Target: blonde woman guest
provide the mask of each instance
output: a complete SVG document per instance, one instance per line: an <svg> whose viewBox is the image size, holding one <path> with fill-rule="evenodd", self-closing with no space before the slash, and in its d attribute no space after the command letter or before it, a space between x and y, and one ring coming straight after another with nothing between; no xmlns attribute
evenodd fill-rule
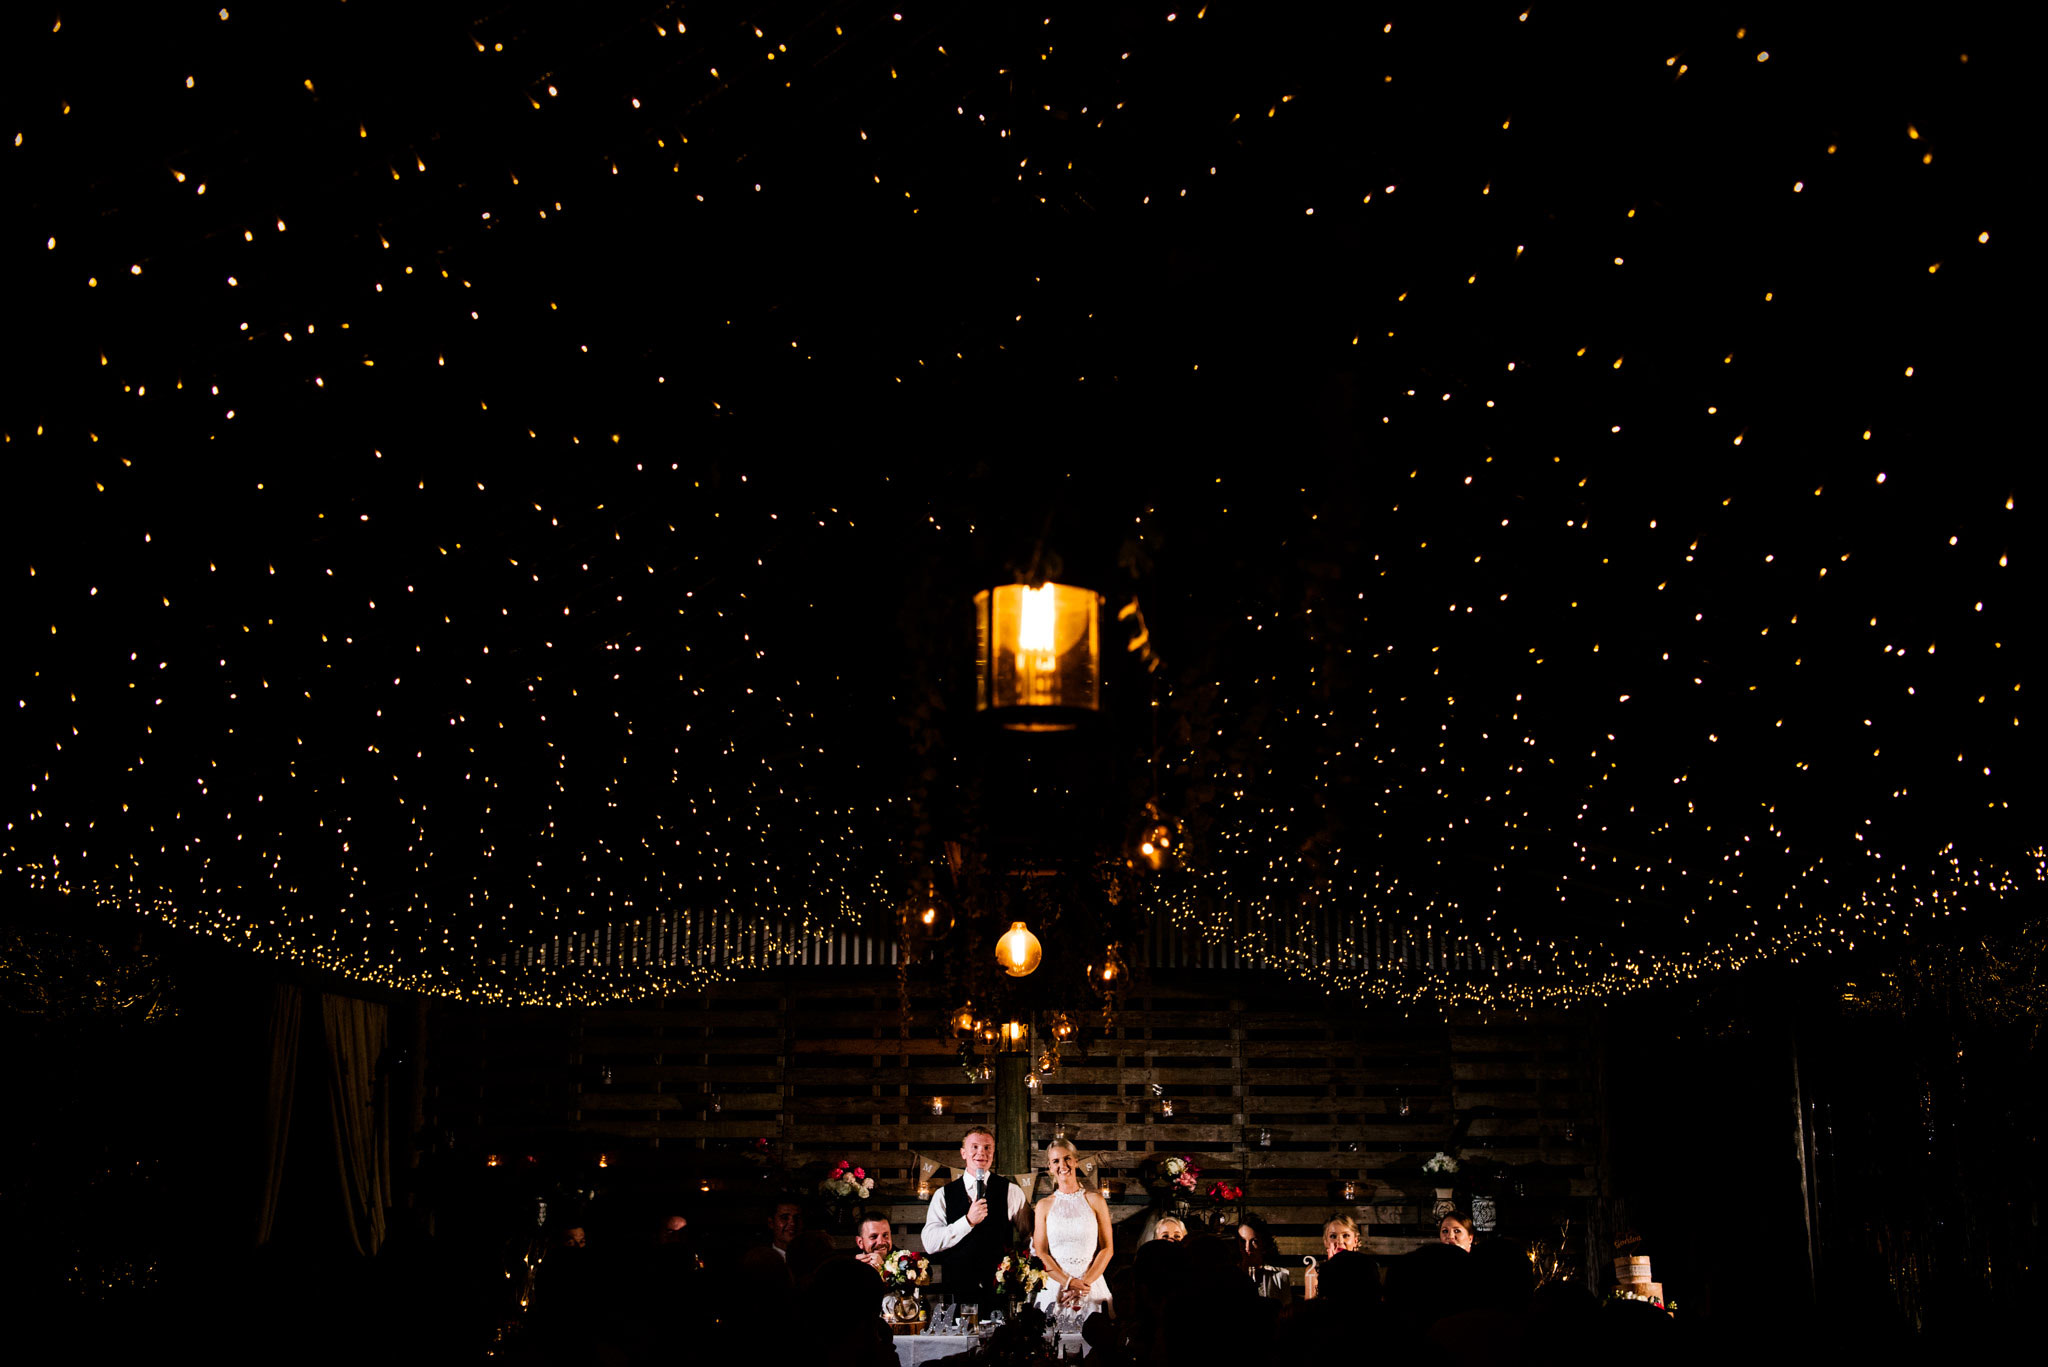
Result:
<svg viewBox="0 0 2048 1367"><path fill-rule="evenodd" d="M1343 1252L1357 1251L1361 1247L1359 1231L1355 1219L1348 1215L1338 1214L1327 1221L1322 1230L1325 1262ZM1304 1299L1314 1299L1320 1292L1320 1269L1312 1263L1303 1272Z"/></svg>
<svg viewBox="0 0 2048 1367"><path fill-rule="evenodd" d="M1160 1218L1155 1225L1153 1237L1158 1240L1173 1242L1185 1241L1187 1237L1187 1229L1183 1221L1176 1217L1169 1215Z"/></svg>
<svg viewBox="0 0 2048 1367"><path fill-rule="evenodd" d="M1045 1268L1048 1284L1038 1293L1038 1308L1050 1312L1057 1303L1092 1311L1105 1305L1111 1297L1103 1274L1112 1252L1111 1224L1106 1202L1099 1192L1085 1191L1080 1186L1075 1147L1065 1139L1055 1139L1047 1148L1048 1170L1055 1184L1054 1194L1035 1203L1033 1251Z"/></svg>

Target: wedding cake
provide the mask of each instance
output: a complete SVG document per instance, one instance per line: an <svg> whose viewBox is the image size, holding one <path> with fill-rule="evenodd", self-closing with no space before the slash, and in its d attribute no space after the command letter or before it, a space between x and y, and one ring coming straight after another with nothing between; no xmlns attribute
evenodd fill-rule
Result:
<svg viewBox="0 0 2048 1367"><path fill-rule="evenodd" d="M1661 1306L1666 1303L1661 1284L1653 1279L1651 1260L1648 1256L1617 1256L1614 1260L1618 1295L1649 1300Z"/></svg>

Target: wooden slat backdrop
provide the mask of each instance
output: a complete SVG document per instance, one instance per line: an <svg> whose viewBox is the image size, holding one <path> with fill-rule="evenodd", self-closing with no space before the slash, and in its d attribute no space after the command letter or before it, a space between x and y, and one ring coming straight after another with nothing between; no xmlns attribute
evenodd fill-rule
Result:
<svg viewBox="0 0 2048 1367"><path fill-rule="evenodd" d="M1243 1180L1250 1205L1270 1222L1283 1255L1320 1252L1320 1223L1339 1208L1338 1183L1357 1178L1362 1197L1351 1205L1376 1252L1400 1252L1431 1236L1432 1180L1418 1170L1423 1158L1454 1145L1502 1164L1542 1163L1567 1172L1574 1197L1586 1196L1597 1139L1587 1020L1563 1014L1531 1019L1414 1021L1307 994L1270 975L1203 969L1155 969L1107 1037L1094 1031L1045 1084L1031 1128L1037 1149L1060 1127L1137 1192L1136 1167L1151 1154L1193 1153L1210 1178ZM963 1126L994 1119L988 1087L965 1081L943 1019L954 1003L916 999L909 1038L900 1037L894 972L873 967L797 968L652 1007L573 1011L440 1009L429 1032L430 1103L436 1126L454 1132L468 1153L553 1140L613 1151L634 1147L702 1149L766 1136L793 1169L813 1160L848 1157L879 1176L875 1202L901 1224L921 1223L911 1151L953 1155ZM1175 1103L1172 1118L1161 1115L1154 1083ZM945 1098L944 1116L931 1114L932 1097Z"/></svg>

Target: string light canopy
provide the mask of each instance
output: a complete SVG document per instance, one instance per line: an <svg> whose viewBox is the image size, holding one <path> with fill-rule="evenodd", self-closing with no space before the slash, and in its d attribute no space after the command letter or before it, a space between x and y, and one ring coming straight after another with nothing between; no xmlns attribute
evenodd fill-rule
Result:
<svg viewBox="0 0 2048 1367"><path fill-rule="evenodd" d="M1102 597L1091 590L1049 582L1038 585L1012 584L984 590L974 597L977 616L976 706L996 717L1006 729L1037 732L1074 730L1081 717L1099 710L1101 665L1098 616Z"/></svg>
<svg viewBox="0 0 2048 1367"><path fill-rule="evenodd" d="M1588 7L1453 19L1440 8L1315 9L1313 30L1270 8L1087 8L1015 34L998 6L626 25L511 0L451 49L414 43L408 17L370 6L73 16L25 39L10 157L17 355L0 423L22 521L8 540L0 885L112 910L361 982L494 1004L622 1002L826 957L850 930L893 923L909 868L945 839L984 849L1038 832L987 817L991 774L1102 837L1123 957L1047 935L1109 990L1166 940L1400 1007L1572 1005L1784 959L1818 960L2002 919L2044 887L2029 641L2040 595L2038 480L1998 457L2031 423L2022 357L1993 326L2011 298L2015 44L1965 42L1953 15L1857 31L1791 11L1756 29L1701 13L1659 37ZM1073 581L1104 592L1089 759L1114 774L1088 788L1027 735L1000 771L983 757L965 607L1055 504ZM1172 860L1130 867L1123 842L1142 792L1175 830ZM792 456L854 439L892 455L791 479ZM968 957L989 974L990 907Z"/></svg>

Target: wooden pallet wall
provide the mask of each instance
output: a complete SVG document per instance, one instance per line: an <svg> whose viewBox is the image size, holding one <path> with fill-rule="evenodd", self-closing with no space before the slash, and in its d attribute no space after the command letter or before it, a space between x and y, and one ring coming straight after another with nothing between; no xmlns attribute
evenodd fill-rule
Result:
<svg viewBox="0 0 2048 1367"><path fill-rule="evenodd" d="M1240 1179L1286 1255L1318 1251L1320 1223L1341 1207L1360 1217L1375 1251L1399 1252L1432 1235L1433 1185L1419 1166L1432 1152L1456 1150L1504 1165L1542 1164L1550 1186L1584 1197L1598 1140L1586 1018L1414 1020L1316 996L1264 974L1156 969L1107 1036L1093 1031L1041 1088L1031 1126L1035 1150L1061 1129L1138 1194L1137 1166L1153 1154L1193 1154L1209 1177ZM880 1177L876 1197L902 1225L920 1223L913 1154L954 1155L964 1126L993 1120L989 1088L966 1081L942 1024L949 1002L915 1001L910 1036L902 1037L893 971L818 967L764 977L653 1008L521 1012L444 1007L429 1029L430 1111L467 1153L535 1146L651 1151L635 1158L694 1171L717 1151L766 1137L789 1167L847 1157ZM1350 1204L1340 1198L1344 1179L1359 1183Z"/></svg>

